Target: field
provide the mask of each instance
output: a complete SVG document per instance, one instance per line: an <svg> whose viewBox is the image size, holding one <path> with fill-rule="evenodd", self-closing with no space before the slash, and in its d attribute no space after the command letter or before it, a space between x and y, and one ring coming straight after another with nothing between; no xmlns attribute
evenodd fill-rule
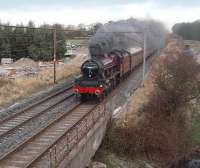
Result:
<svg viewBox="0 0 200 168"><path fill-rule="evenodd" d="M48 64L47 68L46 65L38 71L33 73L31 72L27 74L22 72L20 69L18 74L16 71L13 75L11 72L12 78L8 78L11 76L8 76L0 77L0 107L4 107L13 103L20 99L22 99L31 94L39 91L46 88L47 87L53 85L53 65L50 61L49 63L42 63L44 64ZM76 57L66 62L58 62L57 65L57 82L58 82L62 81L79 73L80 71L80 67L82 63L85 59L87 59L88 54L87 52L87 48L82 48L77 51ZM35 65L40 64L37 62L32 61L28 60L29 64L31 62L29 69ZM16 63L12 63L17 65L22 67L23 65L23 61L19 61ZM27 69L27 66L24 66L25 70ZM27 65L28 65L26 61L25 63ZM21 74L18 76L16 75Z"/></svg>
<svg viewBox="0 0 200 168"><path fill-rule="evenodd" d="M185 39L184 43L190 45L192 49L196 54L200 54L200 41L186 40Z"/></svg>
<svg viewBox="0 0 200 168"><path fill-rule="evenodd" d="M84 46L88 46L89 39L87 38L75 38L71 39L68 39L67 38L66 43L70 42L71 44Z"/></svg>
<svg viewBox="0 0 200 168"><path fill-rule="evenodd" d="M199 145L200 143L200 117L199 117L194 121L194 125L195 133L194 138Z"/></svg>

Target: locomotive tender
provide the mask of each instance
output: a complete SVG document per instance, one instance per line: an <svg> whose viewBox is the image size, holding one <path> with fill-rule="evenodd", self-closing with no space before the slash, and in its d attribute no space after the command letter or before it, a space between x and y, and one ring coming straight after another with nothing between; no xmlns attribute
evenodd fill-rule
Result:
<svg viewBox="0 0 200 168"><path fill-rule="evenodd" d="M135 67L136 67L143 62L143 50L140 48L132 48L128 51L124 50L114 50L108 53L104 53L99 44L94 44L96 45L91 45L89 48L91 56L91 58L83 63L81 69L82 76L76 79L75 81L74 90L77 96L84 100L89 97L94 96L99 97L97 98L102 99L111 91L126 77L133 71ZM151 53L147 53L148 57Z"/></svg>

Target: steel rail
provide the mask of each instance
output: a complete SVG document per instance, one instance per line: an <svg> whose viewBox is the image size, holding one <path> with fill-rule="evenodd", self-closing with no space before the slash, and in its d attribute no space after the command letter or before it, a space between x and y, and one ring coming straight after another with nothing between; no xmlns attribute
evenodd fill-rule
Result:
<svg viewBox="0 0 200 168"><path fill-rule="evenodd" d="M93 107L85 114L80 118L78 122L73 125L67 130L58 137L57 138L54 143L50 144L49 145L45 150L41 151L37 158L33 158L33 160L26 165L25 168L29 168L36 162L46 154L44 153L46 153L60 141L58 140L60 140L69 132L70 132L75 129L77 125L78 125L88 116L92 113L99 104L95 104L94 107ZM78 131L77 133L77 140L75 144L74 144L72 148L75 146L82 137L79 138L78 135ZM95 120L92 125L93 126L95 122ZM87 128L87 132L90 128L91 130L91 126L88 130Z"/></svg>
<svg viewBox="0 0 200 168"><path fill-rule="evenodd" d="M57 92L47 96L48 97L41 98L43 99L32 104L27 107L22 109L21 112L19 109L19 112L15 113L11 114L13 115L9 115L6 117L2 117L4 118L0 120L0 125L7 121L7 120L11 120L10 119L15 117L16 116L29 110L49 100L62 93L65 91L72 89L73 85L74 84L70 84L67 88L62 89L58 91Z"/></svg>
<svg viewBox="0 0 200 168"><path fill-rule="evenodd" d="M15 152L19 151L22 147L23 149L23 146L35 138L40 135L45 131L51 126L58 122L63 118L73 112L75 108L76 109L80 104L81 106L81 103L79 103L69 111L64 113L65 114L60 114L58 117L53 120L46 126L42 128L41 128L30 137L26 140L18 144L13 148L9 151L5 153L1 156L0 157L0 163L11 155Z"/></svg>
<svg viewBox="0 0 200 168"><path fill-rule="evenodd" d="M74 96L74 93L70 93L72 94L67 95L65 98L60 100L56 102L52 105L45 109L39 112L35 115L31 117L24 121L23 121L10 129L9 130L4 132L5 133L0 134L0 139L4 138L7 134L9 134L22 127L24 127L22 126L34 119L37 118L47 112L51 109L57 106L68 99ZM1 153L0 155L1 157Z"/></svg>

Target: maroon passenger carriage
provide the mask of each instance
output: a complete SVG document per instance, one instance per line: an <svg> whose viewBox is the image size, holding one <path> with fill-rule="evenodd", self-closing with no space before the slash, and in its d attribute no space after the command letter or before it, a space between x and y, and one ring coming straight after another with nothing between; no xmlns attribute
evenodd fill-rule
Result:
<svg viewBox="0 0 200 168"><path fill-rule="evenodd" d="M140 48L133 48L129 50L131 51L121 50L114 50L108 53L103 53L100 46L96 45L94 46L90 46L90 50L91 58L83 63L81 69L81 77L77 78L75 81L74 90L77 96L77 97L81 97L82 100L93 97L97 97L100 99L104 98L104 96L108 95L108 93L114 89L120 82L132 72L134 68L143 62L143 50Z"/></svg>

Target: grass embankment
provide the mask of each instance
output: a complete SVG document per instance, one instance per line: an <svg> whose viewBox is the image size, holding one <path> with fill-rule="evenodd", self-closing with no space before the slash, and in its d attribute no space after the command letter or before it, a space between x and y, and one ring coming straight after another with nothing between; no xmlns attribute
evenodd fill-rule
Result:
<svg viewBox="0 0 200 168"><path fill-rule="evenodd" d="M198 117L194 122L193 126L195 130L194 138L196 142L200 145L200 117Z"/></svg>
<svg viewBox="0 0 200 168"><path fill-rule="evenodd" d="M196 108L198 112L194 117L193 124L194 130L195 128L195 133L194 138L196 142L200 145L200 102L196 102L196 107L198 108ZM194 52L195 53L197 54L197 61L200 62L199 60L200 60L199 56L200 52L200 41L189 40L185 40L184 43L190 45L192 49Z"/></svg>
<svg viewBox="0 0 200 168"><path fill-rule="evenodd" d="M186 40L184 42L185 44L190 45L194 52L199 54L200 52L200 41Z"/></svg>
<svg viewBox="0 0 200 168"><path fill-rule="evenodd" d="M129 110L122 115L120 120L113 124L112 128L108 132L103 145L102 149L111 151L119 156L128 158L134 160L144 160L155 163L163 168L172 161L184 156L188 154L196 144L194 137L199 138L200 134L196 134L193 128L192 118L193 112L189 109L193 109L194 102L198 102L200 91L199 81L200 75L199 76L200 69L199 65L194 58L184 55L182 43L173 38L162 53L160 58L153 64L153 68L151 74L145 83L145 87L138 90L134 96L133 100L131 102ZM197 122L196 127L200 128L199 122Z"/></svg>
<svg viewBox="0 0 200 168"><path fill-rule="evenodd" d="M24 98L29 95L36 92L41 90L51 85L53 85L53 70L52 68L39 72L38 76L30 77L21 77L13 80L5 79L0 79L0 106L5 106L14 102L17 100ZM84 59L82 58L75 58L68 63L67 64L57 68L57 82L64 80L68 79L67 78L80 72L80 67Z"/></svg>
<svg viewBox="0 0 200 168"><path fill-rule="evenodd" d="M106 164L107 168L148 168L149 164L147 162L140 160L132 160L126 156L124 155L119 156L119 155L113 152L108 149L109 150L104 149L100 149L96 155L95 156L94 160L98 162L100 162Z"/></svg>

